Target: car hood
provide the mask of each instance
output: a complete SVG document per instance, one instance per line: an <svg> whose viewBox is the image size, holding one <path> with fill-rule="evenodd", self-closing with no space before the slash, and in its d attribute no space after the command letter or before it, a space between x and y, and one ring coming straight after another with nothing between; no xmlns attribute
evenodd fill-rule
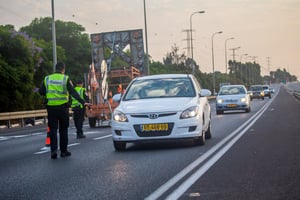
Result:
<svg viewBox="0 0 300 200"><path fill-rule="evenodd" d="M147 99L137 100L125 101L121 101L120 105L115 109L129 114L136 113L159 112L175 112L182 111L192 106L198 105L199 99L194 97L190 97L186 98L187 97L180 98L182 97L178 97L176 98L159 98Z"/></svg>

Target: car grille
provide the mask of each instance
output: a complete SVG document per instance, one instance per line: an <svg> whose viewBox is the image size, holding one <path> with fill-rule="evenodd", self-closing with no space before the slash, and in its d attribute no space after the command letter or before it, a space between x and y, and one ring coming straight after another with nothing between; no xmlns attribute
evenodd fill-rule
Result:
<svg viewBox="0 0 300 200"><path fill-rule="evenodd" d="M136 118L150 118L151 120L151 116L153 116L152 112L151 114L132 114L131 117ZM173 113L165 113L153 114L157 117L155 118L170 116L178 114L175 112L171 112Z"/></svg>
<svg viewBox="0 0 300 200"><path fill-rule="evenodd" d="M230 103L238 102L238 100L236 99L227 99L223 102Z"/></svg>
<svg viewBox="0 0 300 200"><path fill-rule="evenodd" d="M141 130L142 125L140 124L134 125L134 128L136 132L139 137L150 137L165 136L170 135L174 126L174 123L167 123L168 125L168 130L157 130L145 131Z"/></svg>

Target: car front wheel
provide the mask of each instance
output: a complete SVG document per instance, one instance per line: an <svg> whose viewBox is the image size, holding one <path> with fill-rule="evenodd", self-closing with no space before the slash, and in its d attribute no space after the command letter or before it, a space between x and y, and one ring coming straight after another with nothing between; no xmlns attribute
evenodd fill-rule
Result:
<svg viewBox="0 0 300 200"><path fill-rule="evenodd" d="M207 131L205 133L205 139L210 139L212 137L211 132L211 123L209 123Z"/></svg>
<svg viewBox="0 0 300 200"><path fill-rule="evenodd" d="M113 141L114 145L116 151L124 151L126 148L126 142Z"/></svg>
<svg viewBox="0 0 300 200"><path fill-rule="evenodd" d="M197 145L204 145L205 143L205 133L206 132L202 131L202 135L197 138L194 139L194 144Z"/></svg>

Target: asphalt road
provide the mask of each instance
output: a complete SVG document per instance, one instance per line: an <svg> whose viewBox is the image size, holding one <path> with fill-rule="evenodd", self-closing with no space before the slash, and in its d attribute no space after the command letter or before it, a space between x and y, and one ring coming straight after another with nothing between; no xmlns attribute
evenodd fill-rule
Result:
<svg viewBox="0 0 300 200"><path fill-rule="evenodd" d="M281 89L279 95L261 117L227 153L197 181L192 187L188 189L180 199L190 199L213 200L218 199L227 200L240 199L247 200L260 199L293 200L300 199L300 120L300 102L286 92L286 90Z"/></svg>
<svg viewBox="0 0 300 200"><path fill-rule="evenodd" d="M110 199L210 199L296 199L300 196L297 188L300 184L299 172L300 166L299 133L299 102L282 87L274 88L280 93L274 95L273 99L257 100L252 101L252 109L251 113L237 112L229 113L222 115L215 115L214 105L212 105L212 139L208 140L204 146L194 146L192 141L137 145L129 145L126 152L116 152L113 146L109 127L92 129L85 125L84 129L87 139L76 139L75 130L73 124L69 129L69 148L72 153L71 157L51 160L49 150L44 147L45 141L45 126L37 126L0 131L0 199L64 199Z"/></svg>

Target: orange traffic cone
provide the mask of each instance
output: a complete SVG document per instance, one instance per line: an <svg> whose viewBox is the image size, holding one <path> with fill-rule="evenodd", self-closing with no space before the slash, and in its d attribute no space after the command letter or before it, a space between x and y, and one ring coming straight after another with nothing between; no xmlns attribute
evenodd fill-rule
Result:
<svg viewBox="0 0 300 200"><path fill-rule="evenodd" d="M48 146L46 147L50 146L50 129L48 125L47 128L47 134L45 144L45 146Z"/></svg>

